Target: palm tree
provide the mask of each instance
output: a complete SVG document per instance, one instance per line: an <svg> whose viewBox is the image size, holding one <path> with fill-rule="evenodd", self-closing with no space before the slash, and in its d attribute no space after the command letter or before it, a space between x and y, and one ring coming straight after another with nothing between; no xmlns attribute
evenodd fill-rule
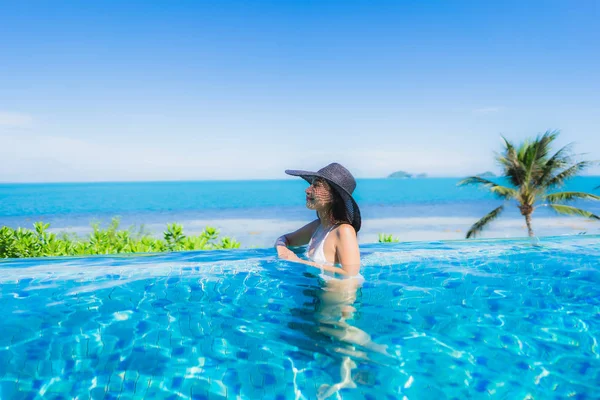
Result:
<svg viewBox="0 0 600 400"><path fill-rule="evenodd" d="M570 153L571 145L567 145L551 155L551 144L559 135L559 131L548 131L532 141L526 141L517 148L513 144L503 137L505 147L502 153L497 155L496 159L503 169L503 177L507 179L511 187L503 186L478 176L469 177L459 182L458 185L482 185L488 188L492 193L505 200L505 204L498 207L473 224L467 233L466 238L475 237L489 223L498 217L504 209L506 202L510 200L516 200L521 213L525 218L529 236L533 238L534 234L531 224L531 217L533 212L537 207L548 206L560 214L575 215L600 220L598 216L585 210L564 204L572 200L579 199L600 200L600 196L582 192L570 191L547 193L552 190L563 185L567 180L575 176L594 163L589 161L574 162Z"/></svg>

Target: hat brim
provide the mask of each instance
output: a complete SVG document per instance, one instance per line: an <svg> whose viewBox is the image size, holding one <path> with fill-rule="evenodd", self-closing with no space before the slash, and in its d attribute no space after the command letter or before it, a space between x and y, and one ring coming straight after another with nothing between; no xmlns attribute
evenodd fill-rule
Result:
<svg viewBox="0 0 600 400"><path fill-rule="evenodd" d="M328 182L342 198L346 206L347 215L351 221L351 224L357 233L359 232L362 223L360 209L352 195L342 187L321 174L317 172L300 170L285 170L285 173L292 176L296 176L300 177L309 183L312 183L312 178L318 177Z"/></svg>

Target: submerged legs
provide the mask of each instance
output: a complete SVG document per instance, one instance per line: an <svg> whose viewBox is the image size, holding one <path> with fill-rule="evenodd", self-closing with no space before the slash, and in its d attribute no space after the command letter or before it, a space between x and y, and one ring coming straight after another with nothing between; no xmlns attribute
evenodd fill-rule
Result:
<svg viewBox="0 0 600 400"><path fill-rule="evenodd" d="M352 370L356 368L357 364L353 360L348 357L344 357L341 364L340 369L341 381L335 384L331 385L324 384L320 386L317 396L318 400L326 399L340 390L346 388L357 388L356 384L353 380L351 374Z"/></svg>

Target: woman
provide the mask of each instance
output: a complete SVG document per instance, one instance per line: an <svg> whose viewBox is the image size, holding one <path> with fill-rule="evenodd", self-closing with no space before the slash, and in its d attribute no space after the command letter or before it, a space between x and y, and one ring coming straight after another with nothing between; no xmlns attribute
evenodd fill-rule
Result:
<svg viewBox="0 0 600 400"><path fill-rule="evenodd" d="M310 329L334 339L336 343L331 350L341 356L340 373L341 381L330 385L325 384L320 386L317 395L317 399L326 399L344 388L355 388L356 384L352 372L358 366L354 360L369 360L368 354L354 347L359 346L368 351L377 351L385 354L385 347L372 343L370 335L346 322L353 319L356 310L353 305L357 298L357 291L364 280L360 272L360 255L357 234L361 227L361 217L359 208L352 195L357 183L351 173L340 164L332 163L317 172L286 170L287 174L301 177L311 184L306 190L306 207L317 212L317 219L294 232L286 234L278 238L275 245L280 258L319 268L322 272L321 276L325 281L324 288L316 292L315 307L313 315L316 324L309 324ZM308 261L300 258L287 247L302 246L308 244L306 254Z"/></svg>
<svg viewBox="0 0 600 400"><path fill-rule="evenodd" d="M332 163L316 172L293 170L285 170L287 174L301 177L311 184L306 190L306 207L315 210L318 218L294 232L286 234L278 238L275 244L279 257L291 261L299 262L322 270L324 277L363 278L360 274L360 254L357 238L357 234L361 226L361 217L359 208L352 195L356 185L356 181L350 172L340 164ZM302 246L308 244L306 255L309 261L301 259L287 247Z"/></svg>

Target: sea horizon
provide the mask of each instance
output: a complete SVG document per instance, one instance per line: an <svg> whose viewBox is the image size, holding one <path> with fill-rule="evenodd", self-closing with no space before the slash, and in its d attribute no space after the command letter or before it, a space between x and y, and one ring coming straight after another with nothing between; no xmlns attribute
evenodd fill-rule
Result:
<svg viewBox="0 0 600 400"><path fill-rule="evenodd" d="M141 229L152 236L161 237L168 223L182 224L186 235L199 234L207 225L217 228L222 236L228 236L240 241L243 247L269 247L278 236L297 229L315 218L314 212L304 206L304 190L307 185L302 179L278 179L274 180L198 181L163 181L11 184L0 184L0 225L32 229L35 221L43 221L51 224L50 231L88 235L92 230L92 223L96 222L105 228L114 217L120 217L121 229ZM399 179L385 178L359 178L355 196L361 208L363 227L359 234L359 243L377 243L379 234L391 235L399 241L455 240L464 238L471 224L503 202L479 187L456 187L459 178L428 178ZM533 214L534 231L538 237L571 234L600 234L600 224L583 218L556 216L547 209L540 209ZM502 238L527 236L523 218L515 207L510 207L479 236L483 238ZM573 179L564 189L590 191L600 183L593 175ZM596 214L600 213L600 206L594 202L584 202L583 206Z"/></svg>
<svg viewBox="0 0 600 400"><path fill-rule="evenodd" d="M224 178L212 179L208 178L188 179L155 179L115 180L91 180L57 181L0 181L0 185L50 185L54 184L58 185L65 184L77 184L130 183L164 183L177 182L181 183L222 182L257 182L284 181L297 180L297 177L288 177L284 176L279 178L274 177L272 178L267 177L247 178L242 179L234 178ZM410 180L433 179L463 179L472 176L481 176L481 174L449 175L429 175L428 173L426 177L395 178L382 176L364 177L355 177L356 181L373 180ZM590 178L600 178L600 174L588 174L582 173L577 177ZM501 175L490 176L483 176L487 179L502 179Z"/></svg>

